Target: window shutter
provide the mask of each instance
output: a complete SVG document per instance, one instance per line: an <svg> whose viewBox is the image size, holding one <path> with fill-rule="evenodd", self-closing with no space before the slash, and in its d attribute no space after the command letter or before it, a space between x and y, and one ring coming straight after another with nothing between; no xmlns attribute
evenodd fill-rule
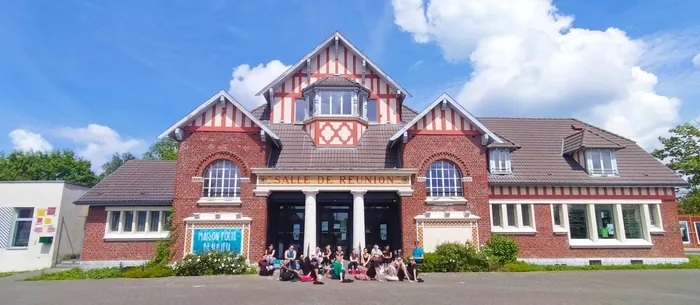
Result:
<svg viewBox="0 0 700 305"><path fill-rule="evenodd" d="M10 239L10 235L12 230L14 217L14 208L8 207L0 207L0 249L4 249L8 247Z"/></svg>

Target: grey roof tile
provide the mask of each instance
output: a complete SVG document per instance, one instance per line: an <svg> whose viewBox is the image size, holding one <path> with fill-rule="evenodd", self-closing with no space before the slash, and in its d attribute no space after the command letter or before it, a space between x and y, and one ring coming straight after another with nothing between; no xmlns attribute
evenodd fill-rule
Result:
<svg viewBox="0 0 700 305"><path fill-rule="evenodd" d="M100 182L74 203L78 205L170 205L174 197L175 182L177 165L177 161L147 160L130 160Z"/></svg>

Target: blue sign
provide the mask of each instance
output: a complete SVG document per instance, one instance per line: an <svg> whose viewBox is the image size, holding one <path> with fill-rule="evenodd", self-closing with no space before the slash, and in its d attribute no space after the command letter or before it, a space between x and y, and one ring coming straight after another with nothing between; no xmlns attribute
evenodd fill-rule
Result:
<svg viewBox="0 0 700 305"><path fill-rule="evenodd" d="M236 253L241 254L242 244L242 229L238 228L235 229L231 228L222 228L218 229L193 229L192 246L192 253L197 254L209 251L235 252Z"/></svg>

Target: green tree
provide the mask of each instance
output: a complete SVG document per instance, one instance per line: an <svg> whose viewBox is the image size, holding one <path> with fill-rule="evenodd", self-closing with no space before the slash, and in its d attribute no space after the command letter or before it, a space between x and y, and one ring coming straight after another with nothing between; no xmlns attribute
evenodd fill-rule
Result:
<svg viewBox="0 0 700 305"><path fill-rule="evenodd" d="M132 153L127 152L122 154L114 153L111 160L101 166L103 171L98 178L101 180L103 179L118 169L118 168L129 160L137 159Z"/></svg>
<svg viewBox="0 0 700 305"><path fill-rule="evenodd" d="M686 177L690 185L690 191L681 200L679 207L679 212L685 214L700 213L700 129L695 125L687 123L677 126L670 130L671 136L659 138L664 147L653 151L652 155L658 159L666 161L666 165L680 174Z"/></svg>
<svg viewBox="0 0 700 305"><path fill-rule="evenodd" d="M97 183L98 179L94 172L90 169L91 163L88 161L76 156L74 152L70 150L65 150L61 151L54 151L49 153L43 152L28 152L16 151L6 155L0 153L0 180L7 181L15 181L60 180L77 183L91 186Z"/></svg>
<svg viewBox="0 0 700 305"><path fill-rule="evenodd" d="M155 143L150 146L148 151L143 154L143 159L168 160L176 160L177 158L178 142L168 137L162 139Z"/></svg>

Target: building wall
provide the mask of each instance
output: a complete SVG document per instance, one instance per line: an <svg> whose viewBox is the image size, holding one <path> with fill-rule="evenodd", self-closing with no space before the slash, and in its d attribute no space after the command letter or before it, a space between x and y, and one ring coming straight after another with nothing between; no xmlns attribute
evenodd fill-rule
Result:
<svg viewBox="0 0 700 305"><path fill-rule="evenodd" d="M79 206L72 204L87 192L87 188L70 184L65 184L62 198L61 209L61 220L63 224L61 227L61 234L57 241L58 248L56 252L56 261L60 261L67 256L76 256L81 254L85 233L86 221L88 210L88 206Z"/></svg>
<svg viewBox="0 0 700 305"><path fill-rule="evenodd" d="M62 214L63 207L64 191L65 183L61 182L49 181L45 182L0 182L0 223L0 272L11 271L22 271L49 268L54 264L58 239L58 234L60 227L60 218L64 217L67 226L82 226L80 219L73 217L72 213ZM34 208L28 246L24 248L11 248L11 241L15 223L15 215L14 208L29 207ZM47 209L55 207L55 213L51 219L55 232L48 233L48 227L37 223L39 209ZM49 244L39 244L39 236L54 236L53 243ZM72 192L85 193L88 189L84 187L71 186ZM36 227L42 227L42 234L35 231ZM42 221L50 217L43 216Z"/></svg>
<svg viewBox="0 0 700 305"><path fill-rule="evenodd" d="M597 258L605 257L610 258L621 257L649 257L680 258L685 257L680 237L680 229L678 225L677 208L675 200L664 200L660 203L664 233L651 235L653 247L649 248L635 249L631 248L597 249L586 249L570 248L568 234L555 234L553 230L551 209L549 204L535 204L534 208L536 229L537 233L533 235L517 235L513 236L521 248L518 258Z"/></svg>
<svg viewBox="0 0 700 305"><path fill-rule="evenodd" d="M246 217L251 217L250 253L249 257L258 258L264 253L267 223L267 204L266 197L256 197L253 192L255 179L250 172L250 168L261 168L266 167L267 155L267 144L261 141L258 133L199 132L194 132L182 141L178 153L178 168L175 189L175 199L173 203L175 210L172 226L177 238L171 249L174 253L173 260L181 260L184 255L184 218L191 217L195 213L232 212L240 212ZM238 206L200 206L196 203L202 196L202 182L192 182L192 177L201 177L209 164L220 159L224 159L232 161L240 167L242 177L249 177L251 182L243 183L241 187L241 198L242 204Z"/></svg>
<svg viewBox="0 0 700 305"><path fill-rule="evenodd" d="M81 257L82 263L93 261L107 261L114 262L118 265L119 262L138 261L146 261L152 259L155 253L155 241L137 241L133 240L113 241L105 241L104 236L107 220L107 213L104 207L94 206L90 206L85 226L86 227L83 250Z"/></svg>
<svg viewBox="0 0 700 305"><path fill-rule="evenodd" d="M486 151L482 148L480 136L450 135L413 135L402 148L403 167L418 169L417 177L425 177L428 168L432 162L443 159L456 164L464 177L472 177L472 182L462 182L464 196L467 200L466 204L447 206L426 204L426 182L419 182L414 178L413 186L414 192L412 197L401 197L401 206L403 249L407 251L412 251L417 237L415 217L429 211L463 211L467 210L481 218L478 223L478 231L479 243L482 244L490 238L490 224L488 204L488 184L486 166Z"/></svg>
<svg viewBox="0 0 700 305"><path fill-rule="evenodd" d="M476 135L481 133L473 125L455 109L451 105L442 109L439 107L435 107L413 125L409 130L410 133L422 133L439 132L442 134L447 134L451 132L472 133Z"/></svg>
<svg viewBox="0 0 700 305"><path fill-rule="evenodd" d="M694 223L700 223L700 215L678 215L678 221L685 221L688 223L690 242L685 244L684 242L683 247L688 248L700 248L700 234L697 229ZM681 240L683 238L678 238ZM680 226L679 227L680 230Z"/></svg>
<svg viewBox="0 0 700 305"><path fill-rule="evenodd" d="M371 92L370 98L377 99L378 109L378 115L377 122L396 124L400 121L400 103L396 97L397 89L382 78L368 65L365 74L365 82L362 81L362 58L340 42L336 58L335 45L321 50L311 58L311 77L308 79L306 63L298 70L293 72L283 83L273 89L274 95L270 116L272 123L292 123L295 111L294 100L302 97L302 90L319 79L330 76L337 75L348 77L363 85Z"/></svg>

